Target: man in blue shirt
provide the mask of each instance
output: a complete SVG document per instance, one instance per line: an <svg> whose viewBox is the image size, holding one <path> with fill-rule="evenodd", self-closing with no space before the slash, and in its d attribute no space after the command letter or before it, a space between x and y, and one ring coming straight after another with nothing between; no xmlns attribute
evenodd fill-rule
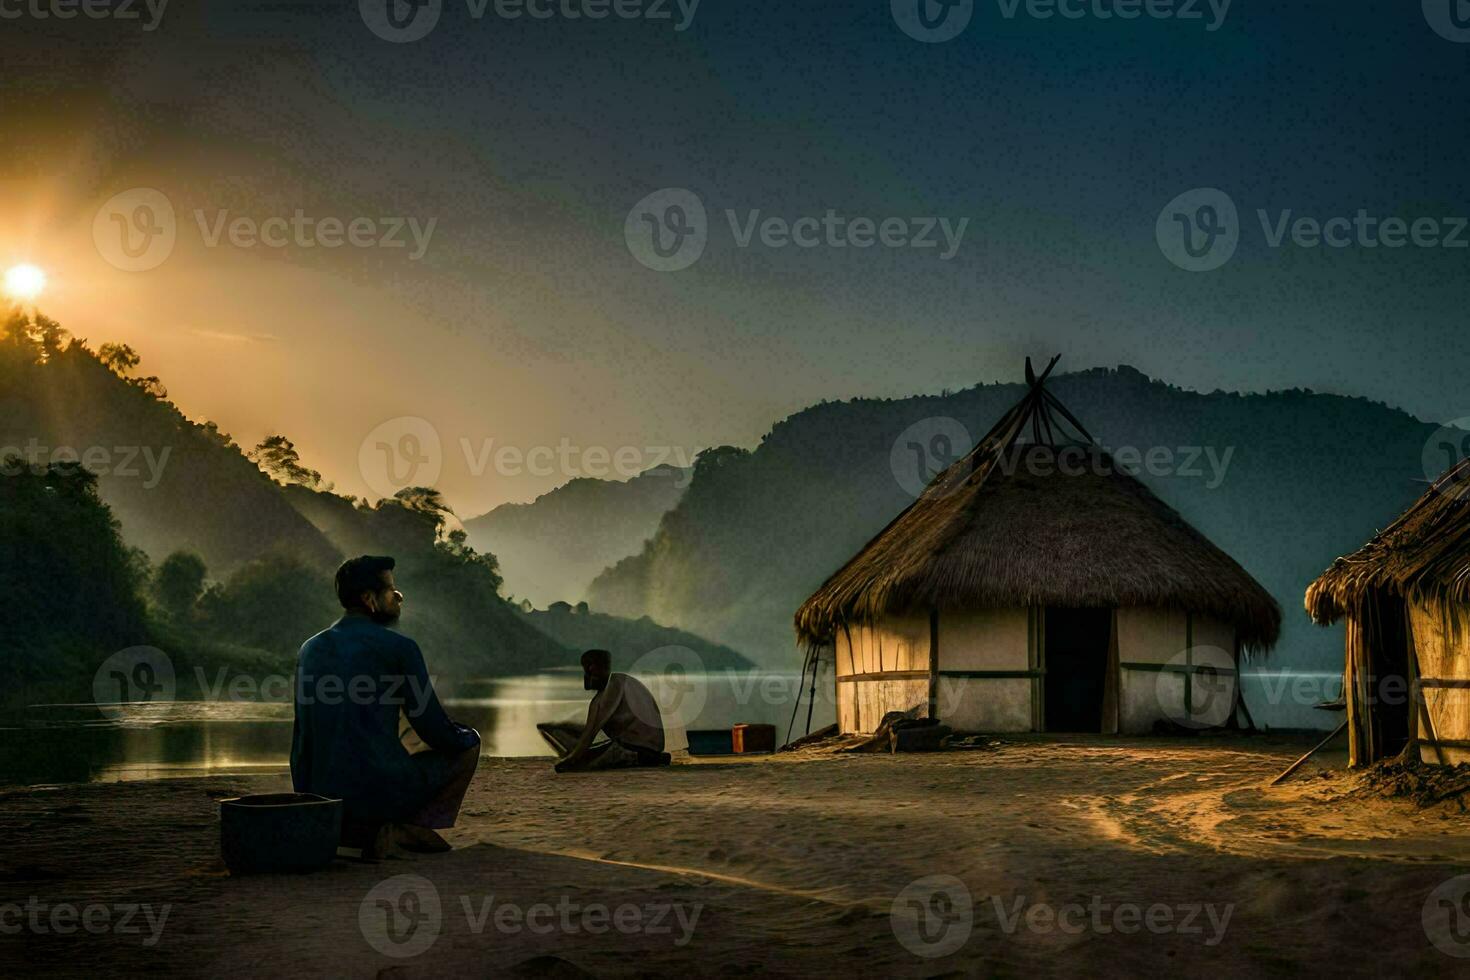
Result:
<svg viewBox="0 0 1470 980"><path fill-rule="evenodd" d="M328 629L310 638L301 648L297 663L291 769L295 790L344 800L344 842L377 853L397 844L409 850L442 851L451 847L435 830L452 826L479 759L479 733L450 720L435 693L417 643L388 627L397 622L404 601L393 580L394 558L362 556L345 561L336 574L336 592L346 613ZM415 755L407 745L411 732L422 743Z"/></svg>

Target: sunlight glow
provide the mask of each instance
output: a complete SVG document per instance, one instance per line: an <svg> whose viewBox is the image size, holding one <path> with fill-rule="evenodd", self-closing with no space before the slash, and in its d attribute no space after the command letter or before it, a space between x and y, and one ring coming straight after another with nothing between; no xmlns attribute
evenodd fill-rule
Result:
<svg viewBox="0 0 1470 980"><path fill-rule="evenodd" d="M16 265L5 273L4 286L5 292L14 299L26 302L34 301L45 288L47 278L45 272L37 266L28 263Z"/></svg>

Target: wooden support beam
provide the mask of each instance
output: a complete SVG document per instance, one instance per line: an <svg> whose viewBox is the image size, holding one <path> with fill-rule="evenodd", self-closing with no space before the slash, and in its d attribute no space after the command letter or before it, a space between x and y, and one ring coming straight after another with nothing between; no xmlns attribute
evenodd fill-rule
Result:
<svg viewBox="0 0 1470 980"><path fill-rule="evenodd" d="M1348 722L1345 718L1334 731L1271 781L1270 786L1274 786L1284 781L1306 762L1309 758L1323 748L1347 728Z"/></svg>

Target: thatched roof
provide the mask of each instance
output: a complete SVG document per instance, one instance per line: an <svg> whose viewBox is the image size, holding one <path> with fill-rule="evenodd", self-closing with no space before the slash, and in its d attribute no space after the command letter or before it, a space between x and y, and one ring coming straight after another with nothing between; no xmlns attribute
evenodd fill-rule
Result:
<svg viewBox="0 0 1470 980"><path fill-rule="evenodd" d="M1353 554L1336 559L1331 567L1306 590L1305 607L1315 622L1326 625L1336 621L1359 603L1368 591L1377 589L1408 598L1427 596L1470 604L1470 458L1447 470L1400 518Z"/></svg>
<svg viewBox="0 0 1470 980"><path fill-rule="evenodd" d="M830 642L838 623L872 622L885 615L933 609L1008 608L1041 605L1084 607L1165 607L1206 614L1233 625L1244 648L1263 652L1276 642L1282 613L1274 599L1240 566L1128 473L1122 471L1043 385L1051 365L1028 393L968 454L940 473L918 498L818 589L799 609L794 621L799 639L810 646ZM1079 434L1081 439L1060 440L1060 422L1051 412L1059 412Z"/></svg>

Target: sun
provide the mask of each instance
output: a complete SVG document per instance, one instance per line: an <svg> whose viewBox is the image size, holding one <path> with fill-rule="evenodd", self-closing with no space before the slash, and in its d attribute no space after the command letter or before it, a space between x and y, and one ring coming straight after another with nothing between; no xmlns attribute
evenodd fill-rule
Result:
<svg viewBox="0 0 1470 980"><path fill-rule="evenodd" d="M45 272L34 264L24 263L11 268L5 273L4 284L5 292L14 299L25 302L34 301L45 288L47 280Z"/></svg>

